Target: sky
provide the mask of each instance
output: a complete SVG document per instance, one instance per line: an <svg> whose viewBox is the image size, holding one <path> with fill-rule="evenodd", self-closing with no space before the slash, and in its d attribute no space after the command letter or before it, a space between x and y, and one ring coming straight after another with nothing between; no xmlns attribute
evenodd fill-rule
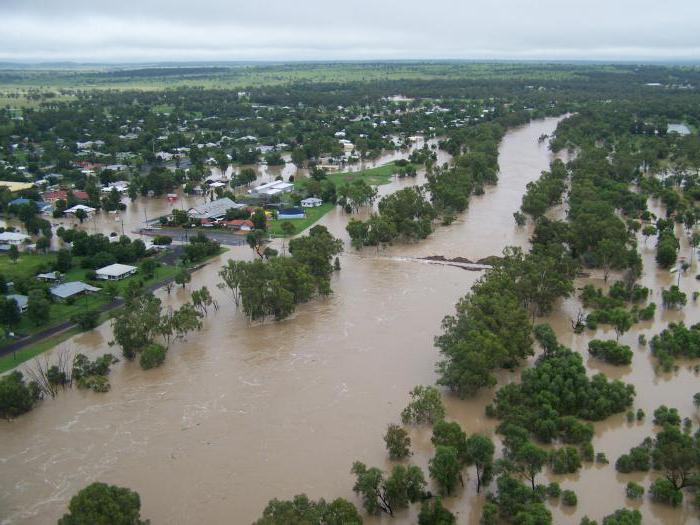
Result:
<svg viewBox="0 0 700 525"><path fill-rule="evenodd" d="M54 61L107 62L220 61L253 60L290 61L296 60L501 59L636 61L700 61L700 0L479 0L218 0L0 0L0 61L47 62Z"/></svg>

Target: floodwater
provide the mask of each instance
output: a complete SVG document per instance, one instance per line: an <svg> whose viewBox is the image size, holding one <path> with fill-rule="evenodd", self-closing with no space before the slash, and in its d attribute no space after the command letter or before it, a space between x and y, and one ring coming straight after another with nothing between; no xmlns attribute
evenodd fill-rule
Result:
<svg viewBox="0 0 700 525"><path fill-rule="evenodd" d="M500 147L500 183L473 200L468 211L449 227L442 227L422 243L356 252L349 247L344 227L349 217L338 208L324 217L323 224L346 241L346 253L341 256L342 271L333 277L334 295L300 306L293 317L280 323L249 324L236 309L230 296L216 287L218 267L228 258L252 258L248 247L234 247L194 275L190 288L209 286L221 308L210 312L202 331L172 345L163 367L143 372L136 363L118 363L110 376L112 391L103 395L74 389L39 404L35 410L11 422L0 422L0 514L3 523L52 523L64 512L69 498L87 484L97 480L133 488L142 496L142 515L155 523L252 523L272 497L286 498L304 492L313 498L342 496L361 504L352 492L351 464L355 460L389 468L382 437L388 423L397 422L413 385L434 383L438 354L432 343L442 319L481 274L417 259L429 255L462 256L474 260L499 253L506 244L526 246L531 227L517 228L511 215L519 206L526 183L537 178L552 158L538 137L552 132L558 120L549 118L509 131ZM591 373L601 371L637 385L636 405L650 415L662 402L679 408L683 415L695 414L691 399L698 386L697 376L685 365L671 375L656 375L648 350L637 345L638 328L649 337L671 320L699 321L698 309L692 302L681 312L664 312L660 307L659 288L671 284L671 275L655 270L653 240L642 251L645 263L644 284L653 288L658 308L656 321L639 325L622 339L636 351L632 367L615 368L587 358L584 348L592 337L613 337L612 332L573 334L569 323L581 307L576 299L568 299L550 320L564 343L582 352ZM579 504L574 510L552 505L555 523L577 523L584 514L597 519L629 504L624 495L625 482L636 479L647 486L654 475L617 475L611 463L652 431L651 418L629 425L621 414L597 424L594 446L612 461L607 467L587 465L575 476L549 476L579 494ZM448 414L468 431L492 434L496 423L483 415L493 391L465 401L446 395ZM111 328L108 324L73 338L50 352L82 352L94 357L110 350ZM447 502L462 523L478 523L484 495L476 496L474 479L465 475L466 487ZM692 519L692 508L673 509L645 502L639 505L646 523L684 524ZM432 451L428 427L411 429L415 462L425 470ZM174 306L188 298L189 291L178 288L170 296L157 292L166 304ZM392 523L416 523L416 507L397 514ZM694 270L681 278L681 287L690 294L695 285ZM417 181L398 180L380 188L384 194ZM515 380L518 374L502 373L499 382ZM391 522L383 517L368 519L368 523ZM689 255L685 237L682 252Z"/></svg>

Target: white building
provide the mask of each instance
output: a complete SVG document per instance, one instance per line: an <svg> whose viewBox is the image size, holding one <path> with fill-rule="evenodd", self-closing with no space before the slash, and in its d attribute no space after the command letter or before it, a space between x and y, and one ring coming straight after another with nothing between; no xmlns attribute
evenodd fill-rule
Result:
<svg viewBox="0 0 700 525"><path fill-rule="evenodd" d="M321 206L323 203L322 199L314 197L310 197L305 199L301 200L301 206L306 208L315 207Z"/></svg>
<svg viewBox="0 0 700 525"><path fill-rule="evenodd" d="M78 210L82 210L86 212L88 216L96 211L96 209L85 205L79 204L78 204L64 211L64 214L71 215L75 215Z"/></svg>
<svg viewBox="0 0 700 525"><path fill-rule="evenodd" d="M245 204L235 202L229 198L223 198L191 208L187 211L189 216L195 219L206 219L210 220L224 217L228 209L237 209L245 207Z"/></svg>
<svg viewBox="0 0 700 525"><path fill-rule="evenodd" d="M116 263L97 270L96 273L98 279L107 280L120 280L134 274L137 270L137 267Z"/></svg>
<svg viewBox="0 0 700 525"><path fill-rule="evenodd" d="M0 245L14 245L19 246L31 238L27 235L16 232L4 232L0 234Z"/></svg>
<svg viewBox="0 0 700 525"><path fill-rule="evenodd" d="M270 196L277 195L283 193L288 193L293 192L294 184L282 181L274 181L256 187L248 191L252 194L257 195L263 195Z"/></svg>

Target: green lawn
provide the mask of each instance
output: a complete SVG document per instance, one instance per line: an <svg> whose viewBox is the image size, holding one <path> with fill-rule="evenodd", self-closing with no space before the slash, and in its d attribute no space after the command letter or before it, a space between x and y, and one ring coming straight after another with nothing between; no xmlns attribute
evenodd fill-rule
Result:
<svg viewBox="0 0 700 525"><path fill-rule="evenodd" d="M78 334L81 330L77 326L75 327L43 340L33 345L27 346L16 352L0 357L0 374L12 369L24 362L29 360L50 349L73 336Z"/></svg>
<svg viewBox="0 0 700 525"><path fill-rule="evenodd" d="M293 223L296 229L294 235L301 232L319 220L327 213L335 207L335 205L331 203L325 203L320 206L312 208L305 208L306 216L304 219L283 220L272 220L268 222L268 232L273 236L280 237L285 236L281 226L283 222L288 222Z"/></svg>
<svg viewBox="0 0 700 525"><path fill-rule="evenodd" d="M4 275L8 282L21 277L30 277L36 275L43 266L48 267L51 263L55 262L55 255L50 255L24 253L20 253L20 256L16 262L12 262L7 254L0 255L0 274Z"/></svg>
<svg viewBox="0 0 700 525"><path fill-rule="evenodd" d="M397 170L394 161L387 164L374 168L352 172L332 173L328 174L327 179L335 183L336 186L351 182L358 179L363 179L369 184L375 186L386 184L392 181L393 175ZM305 186L309 179L301 179L295 182L295 188L300 189Z"/></svg>

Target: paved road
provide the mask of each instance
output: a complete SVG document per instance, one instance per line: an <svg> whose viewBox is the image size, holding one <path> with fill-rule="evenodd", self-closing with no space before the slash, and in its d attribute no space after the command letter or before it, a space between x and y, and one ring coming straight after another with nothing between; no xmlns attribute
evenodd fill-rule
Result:
<svg viewBox="0 0 700 525"><path fill-rule="evenodd" d="M188 242L189 239L201 232L208 238L228 246L236 246L245 245L247 241L245 235L235 234L217 230L207 231L198 230L194 231L175 228L161 228L163 229L151 230L141 229L138 233L149 236L166 235L179 242Z"/></svg>

